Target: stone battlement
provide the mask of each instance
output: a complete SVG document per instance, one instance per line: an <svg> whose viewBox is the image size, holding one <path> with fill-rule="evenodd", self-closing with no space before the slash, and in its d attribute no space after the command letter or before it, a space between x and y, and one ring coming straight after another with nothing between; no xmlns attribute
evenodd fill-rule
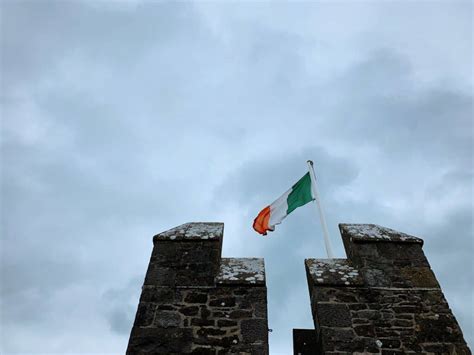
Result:
<svg viewBox="0 0 474 355"><path fill-rule="evenodd" d="M385 355L408 354L471 354L456 320L422 250L423 240L391 229L371 224L340 224L340 228L347 259L306 259L305 264L314 329L293 329L294 355L341 354L380 354ZM260 258L221 258L224 223L187 223L154 236L152 252L127 350L127 355L176 354L219 354L264 355L269 354L268 341L267 295L264 260Z"/></svg>
<svg viewBox="0 0 474 355"><path fill-rule="evenodd" d="M231 353L248 354L268 354L267 296L263 258L221 258L223 231L224 225L220 223L187 223L157 235L153 239L154 245L127 351L128 355L143 354L227 354Z"/></svg>
<svg viewBox="0 0 474 355"><path fill-rule="evenodd" d="M352 354L356 353L389 354L422 353L427 354L470 354L459 326L447 303L436 279L422 250L423 241L419 238L376 225L354 224L340 224L340 229L348 259L306 259L305 263L315 329L315 349L311 354ZM310 354L302 350L301 354Z"/></svg>

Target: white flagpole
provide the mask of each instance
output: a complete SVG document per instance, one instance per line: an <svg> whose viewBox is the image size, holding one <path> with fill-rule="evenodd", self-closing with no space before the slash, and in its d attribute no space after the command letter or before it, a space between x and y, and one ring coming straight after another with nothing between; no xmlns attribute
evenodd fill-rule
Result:
<svg viewBox="0 0 474 355"><path fill-rule="evenodd" d="M321 206L320 199L316 183L315 172L314 174L313 163L311 160L307 160L308 168L312 183L313 195L315 199L318 211L322 226L323 233L327 255L329 259L333 259L334 256L330 242L329 235L326 223L323 212Z"/></svg>

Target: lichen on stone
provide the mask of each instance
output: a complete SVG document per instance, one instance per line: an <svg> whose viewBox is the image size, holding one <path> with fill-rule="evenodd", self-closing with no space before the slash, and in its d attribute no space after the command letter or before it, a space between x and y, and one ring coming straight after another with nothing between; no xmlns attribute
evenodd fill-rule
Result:
<svg viewBox="0 0 474 355"><path fill-rule="evenodd" d="M265 282L265 277L264 262L262 258L222 258L221 263L220 270L216 280L219 283L240 283L261 284Z"/></svg>
<svg viewBox="0 0 474 355"><path fill-rule="evenodd" d="M372 241L385 241L404 242L408 242L423 243L422 239L388 228L373 224L340 224L340 228L342 233L349 236L355 240Z"/></svg>
<svg viewBox="0 0 474 355"><path fill-rule="evenodd" d="M343 285L359 284L362 281L358 270L351 265L349 263L346 259L307 259L305 262L307 268L314 282L318 284Z"/></svg>
<svg viewBox="0 0 474 355"><path fill-rule="evenodd" d="M165 240L197 240L195 239L204 240L217 240L222 238L223 232L224 223L204 222L194 222L190 223L187 223L158 234L154 236L154 241Z"/></svg>

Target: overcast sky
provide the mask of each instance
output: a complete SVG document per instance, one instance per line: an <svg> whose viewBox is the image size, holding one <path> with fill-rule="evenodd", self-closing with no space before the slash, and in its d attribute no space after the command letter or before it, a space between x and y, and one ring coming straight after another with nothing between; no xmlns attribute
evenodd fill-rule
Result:
<svg viewBox="0 0 474 355"><path fill-rule="evenodd" d="M304 206L293 213L265 239L251 229L254 216L306 173L306 159L313 159L336 256L345 257L337 226L339 222L376 223L424 238L424 250L470 345L474 346L473 307L473 73L472 2L396 1L187 3L131 1L1 1L1 324L0 353L89 354L125 352L155 234L189 221L224 221L224 257L265 257L269 304L270 350L272 354L292 354L291 328L313 328L303 260L308 257L325 258L321 229L313 206Z"/></svg>

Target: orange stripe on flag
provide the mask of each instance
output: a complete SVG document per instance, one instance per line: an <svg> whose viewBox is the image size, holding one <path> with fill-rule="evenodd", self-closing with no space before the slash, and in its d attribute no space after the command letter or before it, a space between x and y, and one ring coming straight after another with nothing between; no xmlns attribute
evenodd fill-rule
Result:
<svg viewBox="0 0 474 355"><path fill-rule="evenodd" d="M267 206L262 210L254 220L253 226L254 230L263 235L266 235L268 230L274 230L270 228L269 229L270 211L270 206Z"/></svg>

